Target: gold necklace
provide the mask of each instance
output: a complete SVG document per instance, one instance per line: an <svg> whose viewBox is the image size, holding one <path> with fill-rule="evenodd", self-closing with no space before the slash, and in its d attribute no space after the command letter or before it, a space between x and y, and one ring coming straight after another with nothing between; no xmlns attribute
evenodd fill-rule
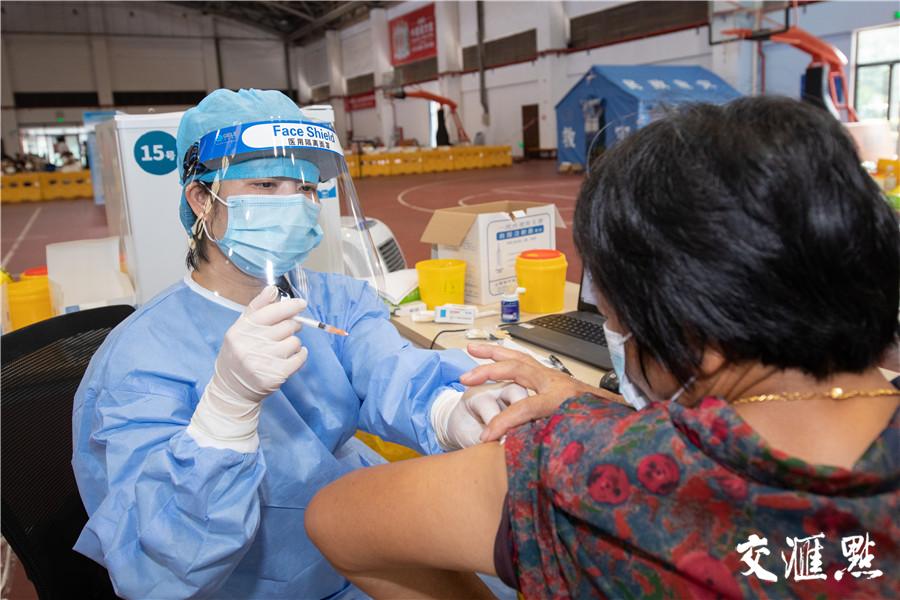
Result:
<svg viewBox="0 0 900 600"><path fill-rule="evenodd" d="M755 403L773 401L783 401L806 400L821 397L826 397L836 400L844 400L857 397L873 397L892 396L900 394L900 390L894 389L860 390L856 390L846 391L839 387L834 387L828 392L810 392L806 393L798 392L790 392L763 394L744 397L734 401L732 404Z"/></svg>

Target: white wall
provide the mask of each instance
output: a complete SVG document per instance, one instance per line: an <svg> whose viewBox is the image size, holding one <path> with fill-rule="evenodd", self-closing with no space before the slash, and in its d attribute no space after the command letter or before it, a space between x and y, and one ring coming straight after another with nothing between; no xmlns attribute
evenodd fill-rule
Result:
<svg viewBox="0 0 900 600"><path fill-rule="evenodd" d="M206 88L203 48L202 39L167 40L157 38L137 37L116 37L107 39L110 72L113 91L140 91L201 90ZM59 45L55 44L48 52L57 52ZM171 65L178 65L178 69L173 69Z"/></svg>
<svg viewBox="0 0 900 600"><path fill-rule="evenodd" d="M430 138L430 102L422 99L394 100L395 121L396 125L403 128L403 134L406 139L416 138L421 146L430 146L432 142ZM440 93L438 81L431 81L412 87L436 94ZM455 127L448 112L445 116L448 130L451 136L455 137Z"/></svg>
<svg viewBox="0 0 900 600"><path fill-rule="evenodd" d="M329 82L328 60L324 38L301 48L301 67L303 71L303 75L306 79L310 87L314 87L323 85Z"/></svg>
<svg viewBox="0 0 900 600"><path fill-rule="evenodd" d="M376 108L360 110L348 113L348 123L352 122L352 130L354 138L364 138L373 139L381 136L381 126L379 114Z"/></svg>
<svg viewBox="0 0 900 600"><path fill-rule="evenodd" d="M372 39L371 30L367 21L341 31L341 41L342 49L341 56L344 77L348 79L373 72L374 62L372 51Z"/></svg>
<svg viewBox="0 0 900 600"><path fill-rule="evenodd" d="M591 0L587 1L581 0L571 1L567 0L563 2L566 14L571 18L578 17L601 10L605 10L614 6L627 3L627 0Z"/></svg>
<svg viewBox="0 0 900 600"><path fill-rule="evenodd" d="M233 88L288 89L283 42L277 41L254 40L226 40L219 43L224 76L224 87Z"/></svg>
<svg viewBox="0 0 900 600"><path fill-rule="evenodd" d="M218 72L221 67L225 87L288 88L283 42L252 27L165 3L3 2L3 81L12 92L98 91L102 104L117 91L211 90L219 85ZM750 92L752 43L709 47L705 27L578 52L542 55L538 60L486 71L491 123L482 124L477 74L454 74L459 62L442 57L442 80L423 83L421 88L454 97L470 136L484 130L488 143L509 144L519 153L522 105L538 103L542 147L555 146L555 105L592 64L696 64L714 70L742 91ZM430 4L425 0L395 3L381 13L380 21L370 19L331 34L331 51L324 38L293 50L292 72L299 90L307 96L311 88L330 82L338 115L344 119L340 94L345 79L376 71L375 47L385 51L386 21ZM542 2L485 2L486 41L536 28L540 51L564 49L569 19L612 7L624 2L550 0ZM896 2L860 1L854 2L820 2L800 9L800 25L839 47L850 58L853 30L892 22ZM418 100L395 101L393 108L379 96L379 107L353 114L354 134L385 138L393 123L403 128L405 136L429 143L429 103ZM766 92L798 96L800 76L810 59L793 48L766 42ZM439 18L450 19L459 36L439 36L438 53L476 44L476 3L460 2L456 11L437 10ZM56 121L79 122L82 108L11 110L11 91L4 90L4 119L23 125ZM216 62L214 35L219 37L221 65ZM125 107L128 112L143 111L144 107Z"/></svg>
<svg viewBox="0 0 900 600"><path fill-rule="evenodd" d="M74 35L61 36L43 35L26 35L8 34L3 36L13 90L20 92L95 91L96 86L91 65L91 48L88 36Z"/></svg>
<svg viewBox="0 0 900 600"><path fill-rule="evenodd" d="M662 36L631 41L609 46L605 46L571 54L566 57L566 78L570 88L584 75L591 66L599 64L613 65L632 64L668 64L697 65L707 68L711 68L712 51L708 44L706 27L676 32Z"/></svg>
<svg viewBox="0 0 900 600"><path fill-rule="evenodd" d="M405 2L399 2L387 9L387 19L389 20L408 13L433 3L431 0L410 0ZM466 2L461 3L465 4Z"/></svg>
<svg viewBox="0 0 900 600"><path fill-rule="evenodd" d="M555 105L576 82L595 64L693 64L711 68L712 50L708 44L706 28L699 28L567 54L556 59L542 58L537 61L486 70L486 84L488 91L490 122L487 126L482 123L477 73L462 75L463 96L460 110L470 137L479 131L484 131L488 144L512 145L514 155L521 155L522 129L521 106L538 103L542 148L552 148L556 146L555 125ZM518 31L542 27L547 14L526 3L505 2L485 5L486 41L516 33L509 23L518 23ZM464 2L460 7L462 46L475 44L475 7ZM568 18L596 11L599 3L606 9L622 2L564 2ZM559 69L563 69L564 77L548 77L544 74ZM542 69L539 62L554 59L553 64ZM499 21L490 34L489 21ZM489 20L489 7L495 15ZM547 93L547 85L553 88Z"/></svg>
<svg viewBox="0 0 900 600"><path fill-rule="evenodd" d="M272 36L246 25L203 15L196 11L166 3L26 2L3 3L2 33L4 56L4 78L13 93L68 92L97 92L102 108L112 108L112 93L140 91L210 91L219 86L214 37L219 35L224 85L234 87L259 87L283 89L288 88L283 44ZM62 107L50 109L18 109L14 111L18 126L54 122L61 118L68 123L79 123L85 107ZM145 112L147 107L116 107L129 112ZM14 112L4 99L4 115L8 117Z"/></svg>
<svg viewBox="0 0 900 600"><path fill-rule="evenodd" d="M484 8L485 42L538 28L540 22L539 18L540 12L535 8L537 3L525 2L484 2ZM460 30L460 43L463 48L477 44L477 10L475 2L461 2L459 8L461 25Z"/></svg>

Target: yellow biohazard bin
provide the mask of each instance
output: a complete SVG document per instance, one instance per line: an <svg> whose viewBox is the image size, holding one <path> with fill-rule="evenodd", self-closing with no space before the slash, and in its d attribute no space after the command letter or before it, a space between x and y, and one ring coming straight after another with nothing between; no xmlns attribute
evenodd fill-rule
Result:
<svg viewBox="0 0 900 600"><path fill-rule="evenodd" d="M11 326L12 331L39 321L51 318L53 314L50 295L48 278L45 276L23 277L20 281L3 284L7 287L7 296Z"/></svg>
<svg viewBox="0 0 900 600"><path fill-rule="evenodd" d="M530 313L550 313L562 311L564 306L564 296L567 262L564 254L558 250L550 249L536 249L522 252L516 259L516 274L518 286L527 289L520 297L521 310Z"/></svg>
<svg viewBox="0 0 900 600"><path fill-rule="evenodd" d="M418 275L420 296L430 310L445 304L462 304L464 299L466 262L458 259L433 259L416 262L416 268Z"/></svg>

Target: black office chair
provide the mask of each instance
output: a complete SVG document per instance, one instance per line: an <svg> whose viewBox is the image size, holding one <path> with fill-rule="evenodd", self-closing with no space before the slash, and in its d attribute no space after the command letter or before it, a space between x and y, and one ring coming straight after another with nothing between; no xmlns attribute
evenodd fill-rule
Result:
<svg viewBox="0 0 900 600"><path fill-rule="evenodd" d="M41 599L72 598L104 599L116 597L106 571L102 566L71 549L87 520L71 467L72 449L72 412L74 395L92 356L112 329L135 310L130 306L110 306L62 315L7 334L2 337L2 372L0 376L0 441L0 466L2 477L0 525L2 533L20 560Z"/></svg>

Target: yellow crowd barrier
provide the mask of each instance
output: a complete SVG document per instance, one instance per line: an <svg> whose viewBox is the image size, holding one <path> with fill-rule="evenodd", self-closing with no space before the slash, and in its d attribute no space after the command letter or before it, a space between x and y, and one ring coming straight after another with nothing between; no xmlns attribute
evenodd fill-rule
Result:
<svg viewBox="0 0 900 600"><path fill-rule="evenodd" d="M92 198L93 190L89 170L82 170L73 172L63 172L59 171L34 173L20 173L0 176L0 199L3 203L14 202L30 202L67 199Z"/></svg>
<svg viewBox="0 0 900 600"><path fill-rule="evenodd" d="M355 178L442 172L511 166L512 162L512 148L508 146L466 146L461 147L430 149L422 149L414 151L394 152L384 152L358 155L348 154L346 158L351 176Z"/></svg>
<svg viewBox="0 0 900 600"><path fill-rule="evenodd" d="M38 201L42 200L41 193L41 173L18 173L0 177L0 201L7 203Z"/></svg>
<svg viewBox="0 0 900 600"><path fill-rule="evenodd" d="M64 172L58 171L41 174L42 180L41 190L42 200L48 200L91 198L93 194L89 171L83 170L72 172Z"/></svg>

